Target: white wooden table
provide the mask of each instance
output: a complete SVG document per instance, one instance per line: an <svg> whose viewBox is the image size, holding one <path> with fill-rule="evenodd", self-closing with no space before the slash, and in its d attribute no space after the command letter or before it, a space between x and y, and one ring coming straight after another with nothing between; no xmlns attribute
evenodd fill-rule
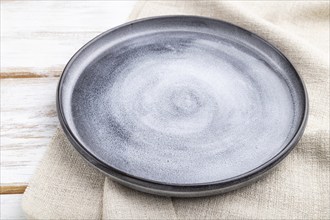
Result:
<svg viewBox="0 0 330 220"><path fill-rule="evenodd" d="M22 195L54 132L59 123L57 117L55 105L55 93L59 77L65 65L73 54L83 45L98 34L126 21L136 1L10 1L1 1L1 77L0 81L1 93L1 186L1 215L0 219L24 219L20 204Z"/></svg>

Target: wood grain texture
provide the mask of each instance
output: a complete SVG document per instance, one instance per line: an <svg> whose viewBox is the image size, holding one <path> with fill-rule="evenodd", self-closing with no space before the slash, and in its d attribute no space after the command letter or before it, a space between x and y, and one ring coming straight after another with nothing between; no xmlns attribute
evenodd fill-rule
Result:
<svg viewBox="0 0 330 220"><path fill-rule="evenodd" d="M16 194L14 195L0 195L1 206L0 213L0 219L3 220L7 220L16 219L14 220L22 219L26 219L24 215L23 211L21 207L21 203L22 195L20 194Z"/></svg>
<svg viewBox="0 0 330 220"><path fill-rule="evenodd" d="M41 75L52 76L58 76L61 72L64 66L71 57L80 47L99 34L126 21L135 1L1 1L1 78L7 78L11 76L29 77L33 77Z"/></svg>
<svg viewBox="0 0 330 220"><path fill-rule="evenodd" d="M55 105L55 95L58 78L28 78L26 79L1 79L1 160L1 184L21 184L26 185L43 153L58 124Z"/></svg>

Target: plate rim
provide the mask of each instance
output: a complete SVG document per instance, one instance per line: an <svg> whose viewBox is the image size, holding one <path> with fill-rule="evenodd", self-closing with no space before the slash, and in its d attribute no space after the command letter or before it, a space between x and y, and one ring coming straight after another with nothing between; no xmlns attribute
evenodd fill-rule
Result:
<svg viewBox="0 0 330 220"><path fill-rule="evenodd" d="M257 179L271 169L285 158L298 143L303 134L307 124L309 109L309 100L306 86L301 76L289 60L280 50L260 36L250 31L228 22L221 20L202 16L186 15L167 15L163 16L155 16L134 20L112 28L98 35L89 41L84 45L73 55L65 66L59 80L56 93L56 104L57 114L62 128L64 132L73 146L87 162L108 176L112 179L132 188L145 192L168 196L191 197L209 195L230 191ZM62 101L61 101L64 78L68 74L70 67L83 50L102 37L116 30L132 24L146 21L162 19L173 19L171 18L196 19L206 20L214 22L219 22L237 28L241 31L251 34L256 38L266 44L279 55L294 71L301 86L303 94L305 98L304 105L303 117L299 126L292 138L284 148L269 160L261 165L249 171L231 178L213 182L192 184L170 184L153 181L131 175L115 168L103 162L91 153L87 149L75 136L67 122L63 109Z"/></svg>

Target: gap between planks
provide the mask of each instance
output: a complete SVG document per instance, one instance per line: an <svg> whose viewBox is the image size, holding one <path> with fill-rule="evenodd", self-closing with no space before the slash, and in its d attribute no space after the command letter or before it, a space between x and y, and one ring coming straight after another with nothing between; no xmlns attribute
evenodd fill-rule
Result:
<svg viewBox="0 0 330 220"><path fill-rule="evenodd" d="M0 188L0 195L7 194L23 194L25 190L27 187L27 185L1 185Z"/></svg>
<svg viewBox="0 0 330 220"><path fill-rule="evenodd" d="M54 71L47 74L48 75L41 74L34 72L25 72L21 71L23 72L1 72L0 75L0 79L15 78L35 78L52 77L59 77L61 75L61 71Z"/></svg>

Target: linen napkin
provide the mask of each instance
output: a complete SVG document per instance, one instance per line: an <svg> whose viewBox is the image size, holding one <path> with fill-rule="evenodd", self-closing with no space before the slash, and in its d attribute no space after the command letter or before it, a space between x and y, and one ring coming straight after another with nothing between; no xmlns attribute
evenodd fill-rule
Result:
<svg viewBox="0 0 330 220"><path fill-rule="evenodd" d="M129 19L160 15L180 14L206 16L227 21L251 31L268 40L286 55L305 81L309 95L310 103L309 121L302 139L293 151L266 177L251 185L229 193L210 197L182 199L156 196L143 193L124 187L112 181L86 163L70 144L61 129L57 130L46 154L25 192L22 204L27 217L33 219L330 219L329 183L330 179L329 118L329 2L278 2L260 1L256 2L212 1L140 1L135 7Z"/></svg>

